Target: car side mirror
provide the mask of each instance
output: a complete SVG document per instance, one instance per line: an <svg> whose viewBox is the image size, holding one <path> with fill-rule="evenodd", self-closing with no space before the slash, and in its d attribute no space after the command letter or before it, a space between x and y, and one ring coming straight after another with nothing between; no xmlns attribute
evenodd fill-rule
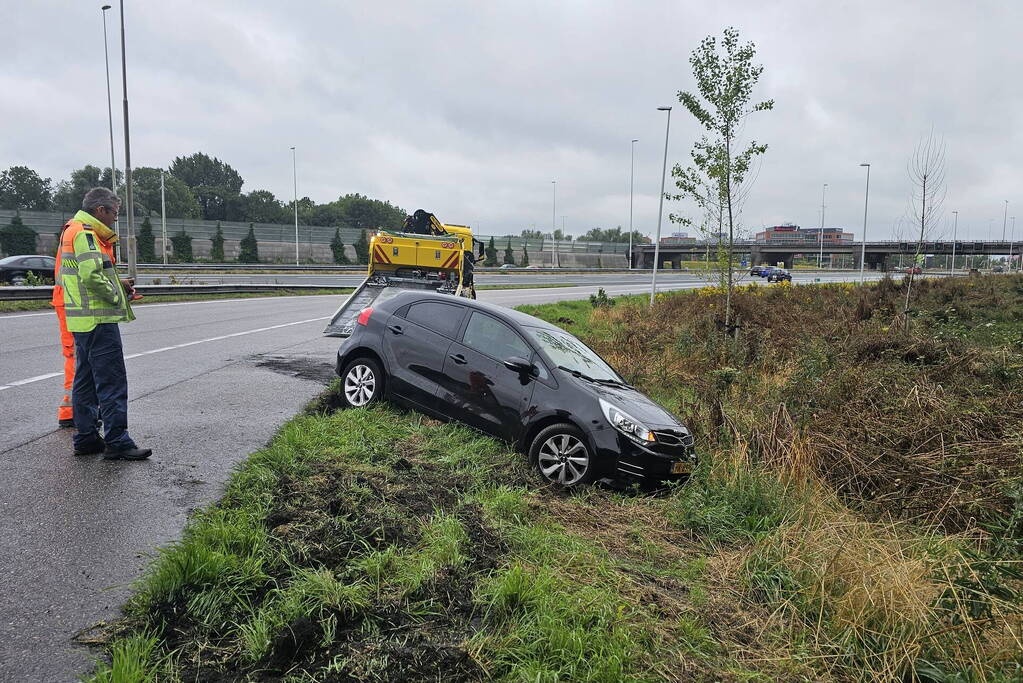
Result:
<svg viewBox="0 0 1023 683"><path fill-rule="evenodd" d="M531 377L534 376L535 370L534 366L531 362L524 358L515 356L504 360L505 367L522 375Z"/></svg>

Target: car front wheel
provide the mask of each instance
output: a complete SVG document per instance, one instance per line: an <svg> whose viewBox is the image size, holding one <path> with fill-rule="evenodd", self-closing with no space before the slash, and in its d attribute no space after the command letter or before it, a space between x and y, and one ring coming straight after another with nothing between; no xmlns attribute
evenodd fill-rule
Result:
<svg viewBox="0 0 1023 683"><path fill-rule="evenodd" d="M596 477L596 468L589 448L581 431L572 424L560 423L546 427L534 438L530 450L530 462L546 480L565 488L574 488L591 483Z"/></svg>
<svg viewBox="0 0 1023 683"><path fill-rule="evenodd" d="M374 359L362 357L354 359L347 364L341 376L342 382L342 396L345 404L349 407L364 407L379 400L383 392L384 378L382 369Z"/></svg>

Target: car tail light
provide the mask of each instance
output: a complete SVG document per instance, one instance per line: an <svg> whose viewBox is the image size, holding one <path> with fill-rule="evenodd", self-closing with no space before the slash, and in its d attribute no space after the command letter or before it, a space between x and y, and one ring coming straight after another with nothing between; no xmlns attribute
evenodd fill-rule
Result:
<svg viewBox="0 0 1023 683"><path fill-rule="evenodd" d="M369 307L371 308L366 308L361 311L357 319L358 325L366 326L373 312L373 308Z"/></svg>

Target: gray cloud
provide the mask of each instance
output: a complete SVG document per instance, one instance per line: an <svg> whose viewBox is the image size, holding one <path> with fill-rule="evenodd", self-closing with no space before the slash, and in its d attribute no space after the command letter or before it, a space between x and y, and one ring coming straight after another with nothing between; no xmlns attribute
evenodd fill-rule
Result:
<svg viewBox="0 0 1023 683"><path fill-rule="evenodd" d="M166 165L176 156L202 150L230 162L246 178L246 189L267 188L283 198L291 197L291 144L298 147L300 193L322 202L351 191L391 200L406 208L427 207L449 221L470 222L491 233L551 226L551 179L558 179L558 228L563 214L570 232L628 223L629 140L636 137L636 226L654 231L665 120L657 105L674 104L668 162L685 162L699 129L674 98L677 90L693 88L687 57L702 37L732 24L757 45L765 71L757 96L776 99L776 109L751 118L745 134L771 145L741 217L750 230L784 221L818 224L822 183L828 183L827 223L862 232L863 162L872 163L869 235L886 238L906 211L910 190L905 165L919 137L932 128L948 142L948 210L960 210L960 235L987 237L990 224L1000 236L1003 199L1019 209L1023 237L1023 192L1019 192L1022 95L1014 87L1021 58L1014 45L1023 14L1018 4L939 1L828 3L536 2L362 3L181 0L173 3L128 2L126 10L134 165ZM1 167L22 163L58 180L86 163L105 164L108 149L100 3L44 1L20 4L10 16L0 72ZM122 164L119 57L116 5L109 15L118 163ZM668 210L690 214L693 207L673 205Z"/></svg>

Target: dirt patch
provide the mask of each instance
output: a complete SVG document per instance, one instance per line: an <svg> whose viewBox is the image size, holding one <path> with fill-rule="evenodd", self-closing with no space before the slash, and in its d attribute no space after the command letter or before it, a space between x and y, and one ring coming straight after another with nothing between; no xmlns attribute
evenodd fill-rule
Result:
<svg viewBox="0 0 1023 683"><path fill-rule="evenodd" d="M269 355L260 354L251 357L257 367L266 368L284 375L317 382L325 385L330 383L336 377L333 365L318 358Z"/></svg>

